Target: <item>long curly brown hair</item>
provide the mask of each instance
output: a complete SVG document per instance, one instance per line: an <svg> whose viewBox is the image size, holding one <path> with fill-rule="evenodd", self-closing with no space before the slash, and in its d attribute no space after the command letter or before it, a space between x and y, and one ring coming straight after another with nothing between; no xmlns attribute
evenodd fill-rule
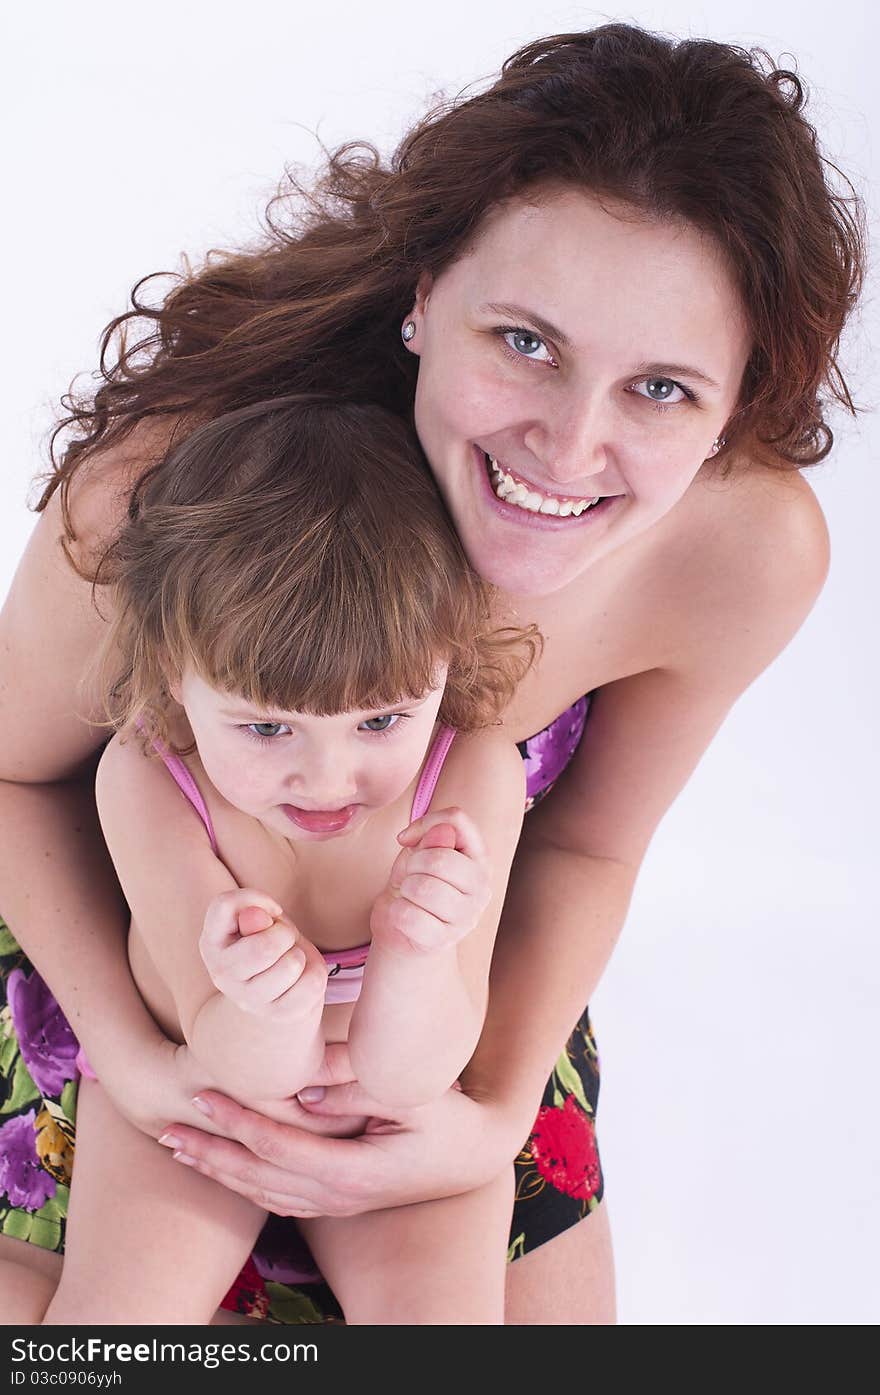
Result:
<svg viewBox="0 0 880 1395"><path fill-rule="evenodd" d="M311 184L289 175L289 187L270 204L264 242L247 252L211 254L200 271L179 276L167 295L151 275L136 283L129 308L103 332L99 387L63 399L68 413L52 438L52 472L36 507L41 510L59 485L69 536L68 486L77 469L93 452L121 441L137 424L164 418L179 429L281 393L327 391L344 382L346 398L382 405L410 419L417 364L400 343L400 320L411 307L420 272L439 273L464 252L492 205L547 181L561 182L630 204L647 218L682 219L713 236L725 251L749 319L753 348L720 456L792 469L816 464L828 454L834 437L822 414L830 398L857 412L837 361L841 331L862 287L865 268L864 204L842 174L850 196L836 191L814 129L803 114L806 93L796 72L776 67L767 52L703 39L677 40L620 22L585 31L542 38L513 53L488 91L443 103L404 137L387 167L369 142L347 142L335 150Z"/></svg>

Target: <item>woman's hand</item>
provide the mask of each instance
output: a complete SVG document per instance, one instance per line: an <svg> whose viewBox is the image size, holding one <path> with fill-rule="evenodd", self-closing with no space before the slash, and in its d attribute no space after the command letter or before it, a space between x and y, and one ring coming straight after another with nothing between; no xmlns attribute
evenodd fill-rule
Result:
<svg viewBox="0 0 880 1395"><path fill-rule="evenodd" d="M184 1119L200 1126L206 1126L205 1121L193 1107L191 1101L194 1093L212 1083L184 1046L178 1046L156 1028L150 1038L141 1037L136 1055L127 1054L121 1037L116 1052L94 1062L100 1083L119 1113L142 1132L156 1138L172 1120Z"/></svg>
<svg viewBox="0 0 880 1395"><path fill-rule="evenodd" d="M364 1132L353 1138L323 1137L279 1120L271 1120L212 1092L199 1095L209 1113L210 1127L226 1136L221 1138L176 1123L162 1140L196 1169L276 1215L308 1218L320 1215L345 1216L462 1193L489 1181L516 1157L530 1125L492 1101L478 1101L455 1087L432 1103L384 1117L353 1081L329 1087L322 1102L311 1106L308 1113L338 1122L339 1118L373 1113Z"/></svg>
<svg viewBox="0 0 880 1395"><path fill-rule="evenodd" d="M215 1082L185 1045L178 1045L157 1031L148 1043L142 1042L137 1058L119 1056L102 1064L97 1071L99 1080L118 1112L143 1133L158 1139L178 1120L198 1129L221 1135L223 1130L204 1116L191 1102L195 1094L213 1087ZM290 1121L311 1126L307 1111L294 1100L254 1101L254 1108ZM317 1127L336 1133L361 1132L367 1121L363 1114L351 1119L340 1117L316 1123Z"/></svg>

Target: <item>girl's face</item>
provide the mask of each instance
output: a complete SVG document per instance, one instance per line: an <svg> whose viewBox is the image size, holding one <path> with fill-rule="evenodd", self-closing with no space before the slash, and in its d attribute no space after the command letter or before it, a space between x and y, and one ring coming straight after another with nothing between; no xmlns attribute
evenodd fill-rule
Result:
<svg viewBox="0 0 880 1395"><path fill-rule="evenodd" d="M417 330L408 346L420 359L414 412L418 434L472 566L483 578L513 594L541 596L559 590L598 559L651 526L681 498L734 411L751 344L741 301L718 248L692 226L625 221L582 192L566 187L533 204L521 198L491 209L472 248L434 279L421 279L413 315Z"/></svg>
<svg viewBox="0 0 880 1395"><path fill-rule="evenodd" d="M186 713L204 769L217 790L233 805L292 842L310 842L342 836L363 825L371 813L398 800L417 776L430 742L445 686L447 667L443 664L437 671L437 686L416 701L405 699L396 707L322 717L300 713L259 711L238 696L212 687L190 668L172 692Z"/></svg>

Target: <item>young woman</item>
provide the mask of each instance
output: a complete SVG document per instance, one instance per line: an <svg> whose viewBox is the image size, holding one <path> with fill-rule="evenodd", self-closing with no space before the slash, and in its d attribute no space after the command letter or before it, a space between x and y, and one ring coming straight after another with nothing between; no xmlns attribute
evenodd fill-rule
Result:
<svg viewBox="0 0 880 1395"><path fill-rule="evenodd" d="M738 695L784 647L810 609L827 572L827 534L814 496L798 472L830 451L820 391L852 406L834 354L862 280L860 215L829 187L796 77L743 50L706 40L670 41L623 24L539 41L514 54L490 91L437 112L413 129L386 170L371 149L342 148L296 223L280 227L264 250L214 262L155 307L135 305L150 327L150 360L123 352L95 397L74 412L80 431L43 495L42 513L3 614L4 670L16 678L3 689L0 908L77 1032L110 1098L142 1130L165 1135L179 1158L279 1216L350 1215L464 1192L484 1184L514 1157L518 1179L508 1297L509 1322L612 1321L612 1262L594 1132L598 1060L584 1009L619 933L646 844ZM458 1091L396 1117L396 1130L325 1139L296 1127L301 1118L382 1113L353 1082L344 1050L328 1053L314 1086L273 1122L204 1090L140 1006L121 948L125 912L95 822L90 782L100 737L79 684L106 623L65 552L87 577L124 517L127 497L140 475L199 420L281 391L333 387L412 417L472 567L499 588L519 623L538 623L547 647L504 715L539 785L557 784L525 821L496 945L486 1028ZM6 1131L17 1198L15 1232L47 1247L61 1244L67 1037L47 1005L60 1044L27 1105L17 1096ZM99 1009L114 1016L118 1046L108 1058L87 1028ZM205 1112L224 1139L197 1131ZM34 998L40 981L22 969Z"/></svg>

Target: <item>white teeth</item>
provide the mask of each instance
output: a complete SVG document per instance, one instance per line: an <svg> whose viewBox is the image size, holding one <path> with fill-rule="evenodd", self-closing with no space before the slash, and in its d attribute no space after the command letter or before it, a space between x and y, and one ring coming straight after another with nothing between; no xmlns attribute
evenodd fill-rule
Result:
<svg viewBox="0 0 880 1395"><path fill-rule="evenodd" d="M546 497L537 491L531 490L501 469L494 458L489 456L494 493L501 499L531 512L539 512L546 515L577 516L598 502L602 496L575 501L559 499L552 495Z"/></svg>

